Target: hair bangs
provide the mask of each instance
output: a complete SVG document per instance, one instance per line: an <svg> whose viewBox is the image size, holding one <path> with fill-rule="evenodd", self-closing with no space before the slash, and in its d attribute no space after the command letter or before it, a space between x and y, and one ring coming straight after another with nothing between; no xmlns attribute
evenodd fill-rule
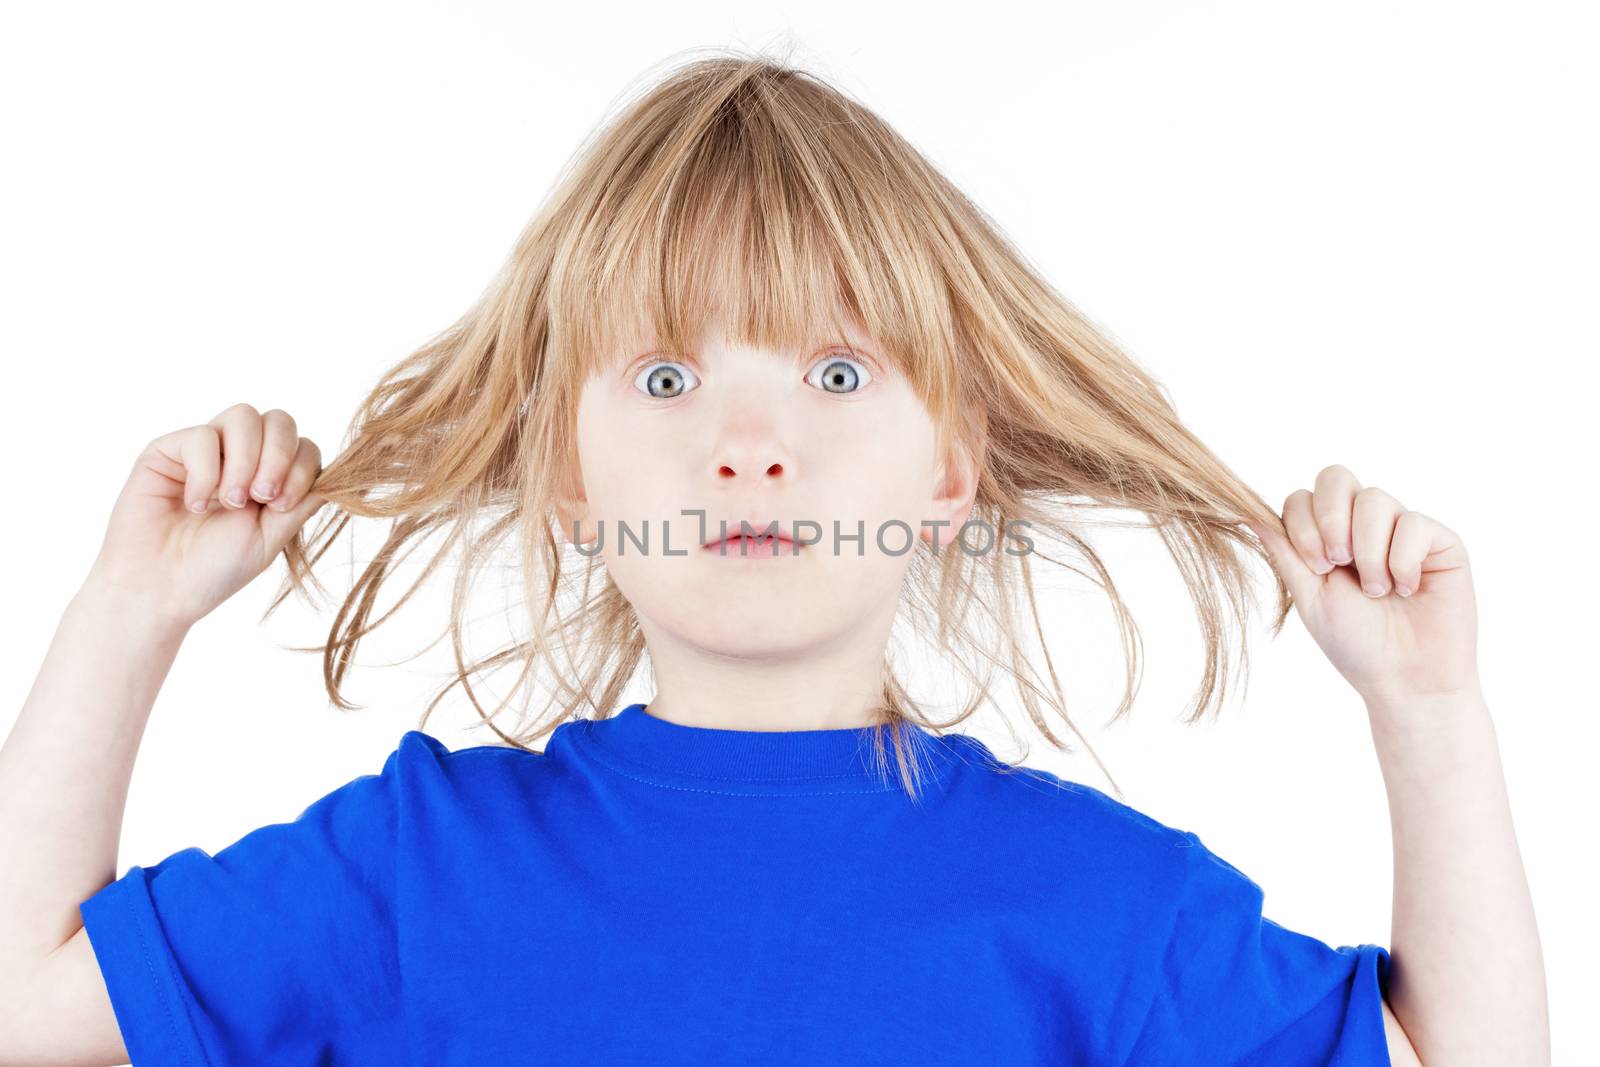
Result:
<svg viewBox="0 0 1600 1067"><path fill-rule="evenodd" d="M602 190L582 217L604 221L584 227L570 257L593 268L560 291L559 318L574 330L576 369L586 375L648 352L693 354L710 326L718 326L725 342L803 353L834 344L857 350L903 375L935 415L951 407L957 341L946 278L957 268L941 261L949 246L934 240L924 220L937 212L935 190L917 188L926 177L899 165L857 127L861 116L839 112L838 102L791 77L780 86L756 77L732 86L716 106L706 103L698 122L669 126L639 121L619 123L635 140L605 151L630 161L630 168Z"/></svg>

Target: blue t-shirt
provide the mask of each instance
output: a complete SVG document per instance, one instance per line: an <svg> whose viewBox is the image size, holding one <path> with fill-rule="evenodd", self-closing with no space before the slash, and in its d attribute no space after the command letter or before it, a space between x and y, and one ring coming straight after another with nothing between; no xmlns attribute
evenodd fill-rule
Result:
<svg viewBox="0 0 1600 1067"><path fill-rule="evenodd" d="M490 744L453 751L422 731L407 731L379 773L361 776L313 802L292 822L260 827L214 855L188 847L149 867L134 866L80 906L133 1067L220 1065L785 1064L1387 1065L1381 1006L1390 956L1380 945L1335 948L1262 917L1263 890L1189 833L1169 828L1091 788L1033 769L1005 775L986 746L967 736L914 731L926 773L919 803L872 759L871 728L761 733L668 723L634 703L610 718L563 723L540 753Z"/></svg>

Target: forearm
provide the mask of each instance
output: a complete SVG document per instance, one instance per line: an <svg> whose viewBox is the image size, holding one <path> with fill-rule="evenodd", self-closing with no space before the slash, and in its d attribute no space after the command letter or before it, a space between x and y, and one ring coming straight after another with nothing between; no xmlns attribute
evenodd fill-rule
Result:
<svg viewBox="0 0 1600 1067"><path fill-rule="evenodd" d="M81 587L61 616L51 645L18 718L0 749L0 853L7 861L0 883L0 976L13 975L50 952L81 927L78 905L115 877L121 824L133 765L152 705L185 635L186 627L156 622L152 615L91 579Z"/></svg>
<svg viewBox="0 0 1600 1067"><path fill-rule="evenodd" d="M1473 1065L1549 1064L1550 1044L1544 965L1531 898L1517 843L1492 718L1480 690L1458 698L1430 698L1401 706L1369 705L1368 710L1388 798L1394 847L1394 882L1389 1003L1426 1067Z"/></svg>

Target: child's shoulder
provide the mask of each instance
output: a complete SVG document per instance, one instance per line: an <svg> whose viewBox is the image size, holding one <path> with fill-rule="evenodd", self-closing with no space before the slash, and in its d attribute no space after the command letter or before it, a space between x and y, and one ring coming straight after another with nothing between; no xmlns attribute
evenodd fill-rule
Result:
<svg viewBox="0 0 1600 1067"><path fill-rule="evenodd" d="M410 729L403 734L396 747L396 754L420 749L438 759L454 760L462 757L473 758L476 754L485 753L500 756L541 758L546 751L523 746L505 740L452 748L440 739L420 729Z"/></svg>
<svg viewBox="0 0 1600 1067"><path fill-rule="evenodd" d="M404 733L387 759L382 774L413 784L428 782L445 782L457 788L493 777L498 770L522 772L549 759L544 751L501 742L452 748L439 738L419 729L411 729Z"/></svg>
<svg viewBox="0 0 1600 1067"><path fill-rule="evenodd" d="M993 794L993 801L1015 817L1042 819L1080 836L1115 837L1122 841L1141 841L1159 850L1191 848L1195 840L1189 832L1170 826L1093 786L1061 777L1040 767L1002 763L984 743L968 735L946 735L953 748L963 752L963 761L986 772L981 776Z"/></svg>

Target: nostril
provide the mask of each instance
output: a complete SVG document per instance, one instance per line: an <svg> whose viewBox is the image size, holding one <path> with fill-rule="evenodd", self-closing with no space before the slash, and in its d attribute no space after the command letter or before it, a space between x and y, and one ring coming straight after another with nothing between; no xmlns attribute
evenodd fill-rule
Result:
<svg viewBox="0 0 1600 1067"><path fill-rule="evenodd" d="M730 467L726 465L719 465L719 477L732 477L736 476L736 472ZM781 463L774 463L767 468L767 473L771 475L782 475L784 471Z"/></svg>

